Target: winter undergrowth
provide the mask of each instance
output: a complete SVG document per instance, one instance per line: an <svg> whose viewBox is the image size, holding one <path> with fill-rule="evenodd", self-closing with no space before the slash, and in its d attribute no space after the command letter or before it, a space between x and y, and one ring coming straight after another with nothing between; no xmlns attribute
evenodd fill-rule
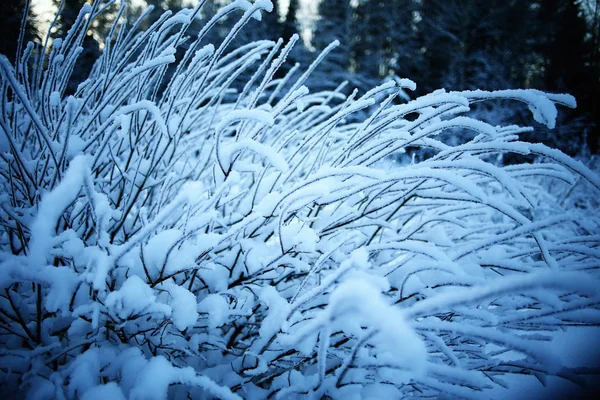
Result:
<svg viewBox="0 0 600 400"><path fill-rule="evenodd" d="M468 117L471 104L499 99L526 103L535 120L553 128L559 106L575 107L572 96L528 90L437 92L405 102L398 96L416 87L407 79L387 82L364 94L310 90L303 83L336 42L302 72L279 73L298 36L276 42L265 40L234 47L236 35L250 19L272 10L269 0L234 0L191 38L186 33L203 5L171 15L167 12L144 32L124 22L124 3L88 79L71 94L65 92L88 28L109 0L84 7L68 35L41 46L28 43L15 64L0 56L0 393L26 393L33 399L57 399L272 398L386 398L448 396L477 399L512 374L528 374L542 381L549 375L580 382L580 370L563 367L552 353L551 332L567 325L598 325L599 219L585 203L599 194L600 178L584 164L543 145L519 141L526 127L496 126ZM204 36L223 16L239 19L223 43L205 43ZM504 154L535 156L536 162L501 164ZM427 155L411 160L411 153L421 150Z"/></svg>

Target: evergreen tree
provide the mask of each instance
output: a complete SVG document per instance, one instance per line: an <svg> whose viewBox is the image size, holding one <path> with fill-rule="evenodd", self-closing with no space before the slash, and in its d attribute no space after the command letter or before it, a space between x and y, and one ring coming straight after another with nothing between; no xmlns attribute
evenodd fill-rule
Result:
<svg viewBox="0 0 600 400"><path fill-rule="evenodd" d="M104 29L107 25L106 15L103 15L103 19L95 22L87 31L83 42L82 51L78 58L77 68L73 72L71 79L67 87L67 92L73 93L78 85L87 78L95 62L101 54L99 40L103 38L106 30ZM62 3L62 8L58 19L53 28L53 37L66 39L69 31L76 21L80 11L84 5L89 2L85 0L53 0L58 8Z"/></svg>
<svg viewBox="0 0 600 400"><path fill-rule="evenodd" d="M281 25L281 36L286 43L295 34L301 34L301 29L298 17L299 4L299 0L289 0L289 3L287 11ZM309 63L313 60L313 55L309 53L301 38L293 48L288 56L288 62L276 73L279 76L285 73L296 63L300 63L304 65Z"/></svg>
<svg viewBox="0 0 600 400"><path fill-rule="evenodd" d="M366 0L359 3L356 9L353 20L353 34L351 38L353 54L353 71L359 72L373 78L381 76L385 65L385 53L390 50L391 34L389 15L385 2L377 0Z"/></svg>
<svg viewBox="0 0 600 400"><path fill-rule="evenodd" d="M583 136L587 134L591 139L590 146L595 149L597 139L590 123L583 120L582 115L597 115L597 101L594 94L598 91L598 73L589 61L592 51L589 45L589 36L580 7L581 3L575 0L510 1L464 0L422 0L419 12L421 19L420 30L423 46L423 66L420 76L415 76L416 81L425 83L420 85L421 90L429 91L436 87L444 87L450 90L459 90L479 88L491 90L515 87L525 87L573 94L579 99L580 107L575 111L564 114L564 121L571 121L570 125L559 124L558 129L550 132L540 125L536 131L537 139L558 147L570 153L581 150ZM499 123L501 119L511 118L517 123L522 123L524 111L515 110L511 115L499 114L493 107L487 110L492 123Z"/></svg>
<svg viewBox="0 0 600 400"><path fill-rule="evenodd" d="M2 0L0 3L0 15L2 15L2 22L0 25L0 54L7 56L9 60L14 61L17 52L22 20L27 2L27 0ZM23 41L23 45L29 41L37 39L38 35L35 24L36 22L36 17L32 10L29 8Z"/></svg>
<svg viewBox="0 0 600 400"><path fill-rule="evenodd" d="M262 38L267 38L275 40L283 35L283 26L280 20L280 3L276 0L272 0L273 8L272 12L268 13L264 12L262 16L262 22L260 23L260 27L265 33Z"/></svg>
<svg viewBox="0 0 600 400"><path fill-rule="evenodd" d="M577 98L579 104L578 109L566 114L563 119L573 121L577 115L586 115L586 120L581 122L572 129L565 129L556 132L562 135L560 147L574 147L577 151L585 136L591 151L595 152L598 148L598 128L600 124L600 110L598 106L597 94L600 90L600 72L596 64L590 62L593 55L599 49L594 49L593 34L588 36L588 28L579 2L575 0L542 0L539 8L540 20L545 22L544 26L540 31L540 40L537 45L538 51L544 55L544 61L543 88L550 91L563 92L569 92Z"/></svg>
<svg viewBox="0 0 600 400"><path fill-rule="evenodd" d="M352 18L352 70L362 74L366 74L370 86L388 76L414 77L419 66L419 47L417 43L415 14L417 2L413 0L394 0L390 1L376 0L363 0L358 3Z"/></svg>
<svg viewBox="0 0 600 400"><path fill-rule="evenodd" d="M177 12L183 8L182 0L144 0L148 6L152 6L153 9L142 25L140 29L145 29L158 20L163 13L169 10L173 13ZM146 11L147 7L141 7L134 11L135 14L140 15Z"/></svg>
<svg viewBox="0 0 600 400"><path fill-rule="evenodd" d="M497 19L495 14L499 12L497 7L491 7L488 0L423 0L421 9L424 51L425 71L430 77L426 79L427 91L433 87L445 87L449 89L471 89L477 87L485 89L494 89L506 82L493 82L498 78L502 79L504 74L494 69L498 64L491 55L497 30L494 23Z"/></svg>
<svg viewBox="0 0 600 400"><path fill-rule="evenodd" d="M350 29L352 10L349 0L322 0L319 4L318 10L319 18L314 28L312 44L318 51L322 50L335 40L339 40L340 44L332 53L330 53L320 66L314 78L321 79L322 87L332 88L335 86L333 82L339 82L342 80L351 78L349 72L351 56L350 51L351 36Z"/></svg>
<svg viewBox="0 0 600 400"><path fill-rule="evenodd" d="M299 6L299 0L289 0L288 8L282 26L281 36L286 40L287 40L294 34L299 32L299 27L297 18L297 14Z"/></svg>

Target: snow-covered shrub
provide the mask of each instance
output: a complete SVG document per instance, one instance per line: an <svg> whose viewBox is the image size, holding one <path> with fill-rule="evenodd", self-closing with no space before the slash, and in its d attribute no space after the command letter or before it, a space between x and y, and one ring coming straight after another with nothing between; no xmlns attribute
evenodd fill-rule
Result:
<svg viewBox="0 0 600 400"><path fill-rule="evenodd" d="M144 32L117 19L89 77L73 95L64 95L85 33L102 5L85 6L68 36L41 49L29 43L15 66L0 56L0 186L0 393L26 393L33 399L80 399L249 398L350 398L452 395L473 398L514 372L543 379L549 374L578 381L577 371L563 367L552 354L549 332L567 324L598 324L599 217L548 190L546 181L588 181L590 196L597 196L600 178L585 166L546 146L518 141L525 128L493 126L468 117L470 104L491 99L512 99L527 103L536 120L553 127L557 104L575 106L571 96L519 90L492 92L436 92L398 106L391 101L404 89L415 89L410 80L385 83L363 95L310 91L302 84L321 58L303 72L273 79L298 37L283 41L258 41L228 51L243 24L271 9L269 0L238 0L223 8L194 39L185 35L201 6L163 17ZM203 37L221 17L242 16L223 43L205 44ZM429 148L433 156L407 165L395 164L393 155L411 148ZM495 160L504 153L535 154L540 162L499 167ZM455 127L473 132L462 142L449 145L435 138ZM230 103L230 86L243 71L252 77ZM187 50L167 80L164 73L183 44ZM375 109L366 120L351 124L349 116L367 108Z"/></svg>

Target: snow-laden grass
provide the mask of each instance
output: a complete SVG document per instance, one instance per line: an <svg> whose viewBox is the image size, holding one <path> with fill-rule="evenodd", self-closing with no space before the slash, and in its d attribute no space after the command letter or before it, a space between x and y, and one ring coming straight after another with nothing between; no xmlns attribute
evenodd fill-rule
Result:
<svg viewBox="0 0 600 400"><path fill-rule="evenodd" d="M571 96L519 90L495 92L436 92L403 104L394 101L399 94L416 86L410 80L388 82L362 95L312 91L302 85L321 57L301 75L276 75L295 41L257 41L231 50L236 35L248 20L271 8L269 0L238 0L221 10L195 37L186 38L186 31L202 6L163 17L144 32L117 19L89 78L71 96L65 93L83 38L101 5L86 6L66 38L56 39L46 48L28 44L14 66L0 56L0 186L0 343L0 393L29 393L30 398L135 399L194 398L292 398L300 396L350 398L448 395L479 398L509 374L525 374L542 381L552 375L578 382L581 369L565 368L553 354L549 332L570 325L597 325L600 321L597 271L600 264L599 217L594 214L600 178L585 165L543 145L521 142L518 135L529 128L491 125L468 117L472 103L506 98L527 103L537 121L553 127L557 113L555 105L575 106ZM225 15L240 19L223 43L205 44L204 35ZM504 166L495 161L507 153L534 155L538 161ZM166 70L185 43L185 53L171 72ZM249 77L237 94L232 86L240 76ZM419 149L427 150L411 162L400 161Z"/></svg>

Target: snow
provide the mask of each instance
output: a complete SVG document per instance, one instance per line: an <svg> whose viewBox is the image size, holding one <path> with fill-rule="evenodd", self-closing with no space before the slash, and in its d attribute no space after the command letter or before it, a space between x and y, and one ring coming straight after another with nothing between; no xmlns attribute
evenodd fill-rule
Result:
<svg viewBox="0 0 600 400"><path fill-rule="evenodd" d="M143 110L153 115L155 121L158 125L161 133L166 136L170 136L170 133L166 123L163 117L162 117L160 109L152 102L147 100L143 100L133 104L122 107L114 114L113 114L115 118L138 111Z"/></svg>
<svg viewBox="0 0 600 400"><path fill-rule="evenodd" d="M411 98L403 91L417 89L412 80L393 77L361 95L341 85L334 91L320 91L323 80L308 78L340 43L334 40L302 73L283 65L300 39L247 42L240 32L249 21L272 9L272 2L239 0L226 4L200 33L185 37L193 12L184 10L143 31L115 25L103 57L74 94L66 87L85 38L83 13L68 38L55 40L47 55L16 68L0 56L0 71L5 89L0 120L0 316L0 397L85 399L250 398L362 398L526 397L525 388L548 393L573 387L557 379L585 380L579 368L597 367L600 221L597 215L600 180L593 160L576 160L555 149L522 140L531 129L482 120L475 102L514 100L527 103L534 120L554 127L559 106L574 107L577 102L568 94L548 94L536 90L440 91ZM221 43L208 43L224 26L234 26ZM509 154L526 155L524 162L503 163ZM39 48L27 46L33 58Z"/></svg>
<svg viewBox="0 0 600 400"><path fill-rule="evenodd" d="M88 172L87 157L83 156L79 156L72 160L69 168L63 177L59 185L50 192L45 194L39 206L36 218L32 225L31 229L33 233L30 246L31 250L30 265L34 268L46 264L45 256L47 255L51 246L51 239L54 235L54 229L61 215L66 209L77 197L83 185L84 175Z"/></svg>
<svg viewBox="0 0 600 400"><path fill-rule="evenodd" d="M167 47L161 56L150 59L140 66L133 68L130 73L130 77L134 77L143 73L161 66L175 62L175 58L174 54L176 49L172 47ZM147 101L143 101L143 104L149 103Z"/></svg>
<svg viewBox="0 0 600 400"><path fill-rule="evenodd" d="M277 205L281 203L282 198L281 194L277 193L269 193L264 196L260 202L254 209L254 211L263 217L268 217L272 215Z"/></svg>
<svg viewBox="0 0 600 400"><path fill-rule="evenodd" d="M115 316L122 320L126 320L130 316L147 312L157 312L170 316L172 311L171 307L155 302L156 298L151 287L145 283L142 279L135 275L128 278L123 284L119 290L109 293L105 301L106 308Z"/></svg>
<svg viewBox="0 0 600 400"><path fill-rule="evenodd" d="M166 399L169 385L175 381L175 371L172 365L163 357L159 356L151 359L138 374L134 388L130 393L129 398L133 400L155 400Z"/></svg>
<svg viewBox="0 0 600 400"><path fill-rule="evenodd" d="M126 399L123 393L119 387L115 382L109 382L109 383L101 385L96 386L86 391L81 398L83 400L102 400L107 399L122 400Z"/></svg>
<svg viewBox="0 0 600 400"><path fill-rule="evenodd" d="M160 284L159 290L164 290L167 298L165 303L172 309L171 318L177 329L183 331L194 326L197 321L199 316L196 307L196 296L188 290L170 281L166 281Z"/></svg>
<svg viewBox="0 0 600 400"><path fill-rule="evenodd" d="M243 110L235 110L229 113L216 125L215 129L218 133L222 131L228 126L235 122L247 119L269 126L273 124L273 118L270 112L256 109L252 110L245 109Z"/></svg>
<svg viewBox="0 0 600 400"><path fill-rule="evenodd" d="M397 375L395 381L406 382L424 373L426 366L427 352L424 344L418 335L407 323L403 314L398 310L390 306L381 295L381 289L369 281L350 278L332 293L328 307L329 313L328 319L332 320L338 317L350 317L347 321L340 321L338 327L351 334L358 328L357 323L363 324L377 330L375 345L382 350L377 357L380 362L403 367L409 370L405 376Z"/></svg>
<svg viewBox="0 0 600 400"><path fill-rule="evenodd" d="M153 278L157 278L160 274L164 264L165 266L165 273L168 266L172 264L171 258L172 256L172 250L177 244L177 243L181 238L181 231L174 229L168 229L162 231L150 239L143 249L144 255L145 267Z"/></svg>
<svg viewBox="0 0 600 400"><path fill-rule="evenodd" d="M246 0L237 0L232 3L232 6L238 7L246 11L253 9L261 9L270 12L274 9L271 0L259 0L253 3ZM252 15L253 18L259 21L263 20L260 11L255 11Z"/></svg>
<svg viewBox="0 0 600 400"><path fill-rule="evenodd" d="M290 310L290 304L271 286L267 286L261 289L260 300L268 309L268 313L261 325L259 332L261 338L265 339L270 337L277 333L281 329L286 330L285 323Z"/></svg>
<svg viewBox="0 0 600 400"><path fill-rule="evenodd" d="M232 393L227 388L219 387L211 380L203 376L197 376L190 367L182 369L175 367L162 356L151 358L138 375L134 389L130 393L129 398L133 400L139 399L150 400L158 400L167 398L168 388L171 383L188 383L202 388L211 395L217 396L225 400L241 399L240 397Z"/></svg>
<svg viewBox="0 0 600 400"><path fill-rule="evenodd" d="M58 107L60 106L61 98L60 93L55 91L51 93L50 98L50 105L53 107Z"/></svg>
<svg viewBox="0 0 600 400"><path fill-rule="evenodd" d="M565 94L553 96L547 96L543 93L538 91L516 90L501 90L490 92L479 90L460 92L461 94L478 101L495 98L515 99L526 103L532 113L535 120L540 123L545 124L548 128L553 129L556 125L557 110L553 100L558 101L562 104L574 108L576 105L575 99L571 96Z"/></svg>
<svg viewBox="0 0 600 400"><path fill-rule="evenodd" d="M235 154L245 150L249 150L269 161L275 168L281 172L286 172L288 169L288 165L285 159L272 148L271 147L250 139L244 139L227 146L224 150L224 156L223 158L226 165L230 165L232 159Z"/></svg>
<svg viewBox="0 0 600 400"><path fill-rule="evenodd" d="M316 245L319 240L319 238L315 231L301 222L295 220L284 226L281 232L282 236L281 240L285 243L284 247L292 247L297 251L311 253L316 250Z"/></svg>
<svg viewBox="0 0 600 400"><path fill-rule="evenodd" d="M223 296L216 294L208 294L197 306L198 312L205 314L207 317L208 327L212 329L216 328L224 324L228 320L230 312L229 311L229 305L227 301Z"/></svg>
<svg viewBox="0 0 600 400"><path fill-rule="evenodd" d="M130 398L130 393L136 386L136 382L140 372L144 369L148 362L141 352L139 348L132 347L122 352L119 356L119 362L121 363L120 370L122 378L121 381L121 387L127 398Z"/></svg>
<svg viewBox="0 0 600 400"><path fill-rule="evenodd" d="M200 268L199 274L206 283L211 293L217 293L222 291L226 289L228 285L229 271L225 268L221 266L217 265L213 263L206 263L201 270Z"/></svg>

